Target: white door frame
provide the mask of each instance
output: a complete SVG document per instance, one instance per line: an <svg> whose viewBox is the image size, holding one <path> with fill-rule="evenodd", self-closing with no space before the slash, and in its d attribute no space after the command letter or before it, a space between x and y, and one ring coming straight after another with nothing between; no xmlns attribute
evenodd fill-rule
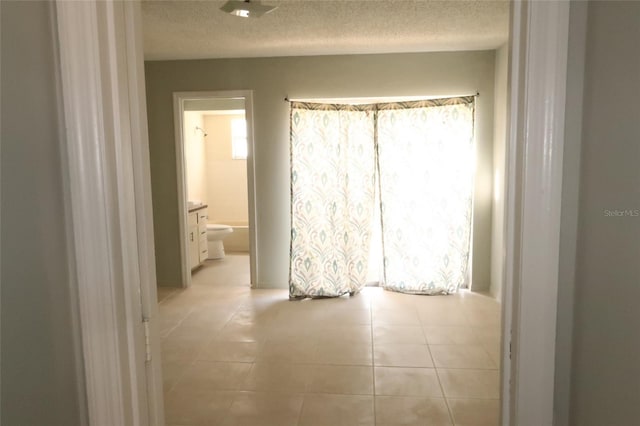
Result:
<svg viewBox="0 0 640 426"><path fill-rule="evenodd" d="M512 2L511 17L507 165L505 288L503 292L503 306L502 421L502 425L552 425L554 421L554 392L560 231L563 171L564 129L570 1L533 1Z"/></svg>
<svg viewBox="0 0 640 426"><path fill-rule="evenodd" d="M145 370L139 360L145 355L141 318L151 297L155 297L155 272L153 266L153 238L144 95L139 3L96 0L73 2L57 0L57 17L65 120L67 127L70 199L65 202L72 216L75 247L71 255L76 261L81 327L90 425L133 425L163 425L161 381L158 367ZM502 425L552 425L560 214L569 1L512 2L511 14L509 127L507 192L505 289L503 293L504 332L502 374ZM155 361L159 337L154 326L155 311L146 312L152 320L150 340ZM142 310L136 301L142 293Z"/></svg>
<svg viewBox="0 0 640 426"><path fill-rule="evenodd" d="M69 255L74 261L76 279L73 284L79 300L79 323L73 326L80 331L83 355L79 368L85 375L88 420L90 425L164 425L159 336L156 324L157 312L157 296L147 121L141 26L141 10L138 2L93 0L77 2L61 0L55 2L62 101L66 138L63 148L68 168L65 208L70 214L72 242Z"/></svg>
<svg viewBox="0 0 640 426"><path fill-rule="evenodd" d="M187 242L187 206L188 202L186 182L186 168L184 152L184 101L189 100L195 100L243 98L245 102L245 114L247 126L247 181L250 251L250 278L251 286L255 288L257 281L257 230L255 192L255 166L254 155L255 151L253 125L253 90L232 90L230 91L210 91L174 92L173 97L177 177L179 225L181 264L182 287L190 287L191 279L191 272Z"/></svg>

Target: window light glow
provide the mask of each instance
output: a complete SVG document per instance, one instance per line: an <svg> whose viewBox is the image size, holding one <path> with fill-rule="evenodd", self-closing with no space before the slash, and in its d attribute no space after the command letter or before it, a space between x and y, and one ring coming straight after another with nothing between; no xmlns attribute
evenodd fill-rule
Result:
<svg viewBox="0 0 640 426"><path fill-rule="evenodd" d="M247 143L247 134L246 119L233 119L231 122L232 144L232 159L247 159L248 152Z"/></svg>

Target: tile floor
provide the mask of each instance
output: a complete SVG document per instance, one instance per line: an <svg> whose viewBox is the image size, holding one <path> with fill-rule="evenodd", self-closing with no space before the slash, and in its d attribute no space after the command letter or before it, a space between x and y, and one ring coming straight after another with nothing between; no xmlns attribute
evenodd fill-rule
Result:
<svg viewBox="0 0 640 426"><path fill-rule="evenodd" d="M489 297L465 291L449 296L417 296L400 294L369 287L356 296L321 300L289 301L287 290L249 290L248 256L228 255L224 260L210 261L193 276L193 286L187 290L159 288L166 425L327 426L386 425L498 425L500 305Z"/></svg>

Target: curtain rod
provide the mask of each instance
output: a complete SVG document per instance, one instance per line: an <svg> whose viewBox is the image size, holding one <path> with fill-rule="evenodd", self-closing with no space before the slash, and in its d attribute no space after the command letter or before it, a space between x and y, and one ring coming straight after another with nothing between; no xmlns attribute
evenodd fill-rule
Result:
<svg viewBox="0 0 640 426"><path fill-rule="evenodd" d="M310 102L315 100L313 99L291 99L287 96L285 96L284 99L285 102ZM461 97L472 96L479 97L481 92L477 91L475 92L477 93L470 95L464 95L446 96L443 98L452 97ZM408 102L410 102L414 100L426 100L424 99L419 99L419 97L411 97L416 99L405 100ZM358 99L356 98L346 98L349 99ZM442 99L440 98L430 98L433 99ZM393 97L393 99L398 99L395 97ZM334 98L337 100L340 98ZM362 98L365 99L370 99L368 98ZM376 103L381 103L379 102L373 102ZM390 102L394 102L395 101L390 101ZM402 97L397 97L400 98ZM425 99L428 100L430 99Z"/></svg>

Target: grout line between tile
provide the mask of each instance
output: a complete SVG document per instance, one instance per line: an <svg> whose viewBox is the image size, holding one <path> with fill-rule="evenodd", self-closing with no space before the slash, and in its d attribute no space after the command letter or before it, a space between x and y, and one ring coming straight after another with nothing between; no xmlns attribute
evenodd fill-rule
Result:
<svg viewBox="0 0 640 426"><path fill-rule="evenodd" d="M438 369L436 368L435 370L438 381L443 397L445 403L448 411L451 424L451 425L455 425L455 420L447 397L445 394L443 386L441 381L440 378Z"/></svg>
<svg viewBox="0 0 640 426"><path fill-rule="evenodd" d="M435 367L435 360L433 359L433 355L431 354L431 350L429 349L429 345L427 345L427 347L429 351L429 357L430 355L432 361L440 389L448 412L451 425L455 425L455 421L453 415L448 399L444 391L444 388L441 381L439 373L439 369ZM426 335L425 338L426 340Z"/></svg>
<svg viewBox="0 0 640 426"><path fill-rule="evenodd" d="M373 309L370 300L369 302L369 310L371 319L370 323L371 343L371 361L372 375L373 387L372 391L373 395L372 397L373 407L373 423L375 426L377 422L376 415L376 398L377 394L376 387L376 382L375 369L376 365L375 358L374 337L374 333L373 329L374 325L373 314Z"/></svg>

